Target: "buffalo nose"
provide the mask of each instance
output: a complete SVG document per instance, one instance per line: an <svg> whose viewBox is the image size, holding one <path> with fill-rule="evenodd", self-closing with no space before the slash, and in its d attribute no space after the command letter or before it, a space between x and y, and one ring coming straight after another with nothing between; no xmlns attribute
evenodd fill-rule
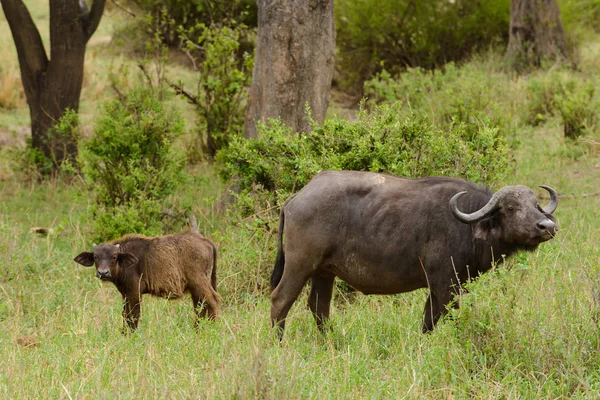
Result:
<svg viewBox="0 0 600 400"><path fill-rule="evenodd" d="M106 278L110 276L110 273L108 269L104 269L100 270L97 270L97 274L98 278Z"/></svg>
<svg viewBox="0 0 600 400"><path fill-rule="evenodd" d="M555 223L549 219L546 219L542 221L538 223L537 222L537 227L541 230L543 230L548 231L553 233L558 231L558 229Z"/></svg>

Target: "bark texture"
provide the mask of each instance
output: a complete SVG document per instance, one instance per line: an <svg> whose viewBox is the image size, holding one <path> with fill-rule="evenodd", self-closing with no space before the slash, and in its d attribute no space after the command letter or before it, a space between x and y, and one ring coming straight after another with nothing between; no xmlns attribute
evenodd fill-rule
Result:
<svg viewBox="0 0 600 400"><path fill-rule="evenodd" d="M306 132L310 130L305 107L307 102L311 109L312 117L315 121L322 122L328 106L330 89L333 75L335 50L335 27L333 11L333 0L258 0L258 35L252 83L249 94L249 104L245 124L245 137L256 137L256 122L278 117L297 132Z"/></svg>
<svg viewBox="0 0 600 400"><path fill-rule="evenodd" d="M62 116L67 108L77 112L83 79L85 50L87 42L98 27L105 5L105 0L94 0L90 9L83 0L50 0L50 59L48 57L38 30L22 0L0 0L16 46L23 85L30 111L33 147L40 150L58 166L64 159L74 159L77 153L77 147L72 137L48 138L48 131Z"/></svg>
<svg viewBox="0 0 600 400"><path fill-rule="evenodd" d="M560 10L555 0L511 0L511 13L509 33L509 41L505 57L517 70L521 70L540 66L543 60L565 61L569 59L566 39L562 22L560 16Z"/></svg>

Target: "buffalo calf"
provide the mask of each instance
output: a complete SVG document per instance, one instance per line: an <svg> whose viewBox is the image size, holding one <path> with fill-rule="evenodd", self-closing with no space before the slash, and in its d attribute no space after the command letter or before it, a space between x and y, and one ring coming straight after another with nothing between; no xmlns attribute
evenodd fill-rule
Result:
<svg viewBox="0 0 600 400"><path fill-rule="evenodd" d="M124 299L123 316L126 324L125 329L135 330L139 321L141 296L147 293L164 298L175 299L182 297L186 291L190 293L196 315L195 324L198 317L207 317L213 321L217 316L219 311L220 298L216 291L216 269L217 253L214 243L199 233L195 218L191 217L191 230L175 234L157 237L149 237L141 235L127 235L102 245L94 245L93 252L82 252L74 258L77 263L89 267L95 264L97 278L114 283Z"/></svg>

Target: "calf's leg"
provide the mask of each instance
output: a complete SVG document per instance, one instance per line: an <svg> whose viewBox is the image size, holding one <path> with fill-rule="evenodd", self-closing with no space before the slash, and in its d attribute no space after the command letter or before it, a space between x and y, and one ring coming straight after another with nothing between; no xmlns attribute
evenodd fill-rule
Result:
<svg viewBox="0 0 600 400"><path fill-rule="evenodd" d="M326 323L329 318L331 300L332 298L335 275L329 272L319 270L312 274L311 289L308 301L309 308L312 312L317 324L319 330L323 332L325 329Z"/></svg>
<svg viewBox="0 0 600 400"><path fill-rule="evenodd" d="M131 293L127 293L123 295L124 305L123 310L124 326L123 333L133 332L137 328L139 321L141 305L141 294L138 292Z"/></svg>
<svg viewBox="0 0 600 400"><path fill-rule="evenodd" d="M198 318L207 318L214 321L218 317L220 306L220 297L216 291L213 288L209 281L208 281L201 285L190 288L190 291L194 308L196 315L195 323L197 326Z"/></svg>

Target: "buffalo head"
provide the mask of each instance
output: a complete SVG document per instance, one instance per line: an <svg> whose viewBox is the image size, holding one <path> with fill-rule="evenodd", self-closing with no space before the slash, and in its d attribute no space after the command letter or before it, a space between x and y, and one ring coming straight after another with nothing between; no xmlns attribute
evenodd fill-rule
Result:
<svg viewBox="0 0 600 400"><path fill-rule="evenodd" d="M96 276L102 280L114 280L118 274L119 268L126 268L138 262L137 258L131 254L121 252L120 244L103 244L98 246L94 245L93 252L82 252L74 258L74 261L82 265L90 267L95 264L96 266Z"/></svg>
<svg viewBox="0 0 600 400"><path fill-rule="evenodd" d="M527 247L535 246L554 237L559 228L552 214L558 206L558 195L550 186L540 186L549 192L551 199L549 204L542 208L539 204L533 191L525 186L506 186L495 193L483 207L471 213L466 213L459 211L457 203L459 198L467 192L463 191L456 194L449 200L450 208L455 218L464 223L472 224L474 237L480 239L491 241L499 240L506 244Z"/></svg>

